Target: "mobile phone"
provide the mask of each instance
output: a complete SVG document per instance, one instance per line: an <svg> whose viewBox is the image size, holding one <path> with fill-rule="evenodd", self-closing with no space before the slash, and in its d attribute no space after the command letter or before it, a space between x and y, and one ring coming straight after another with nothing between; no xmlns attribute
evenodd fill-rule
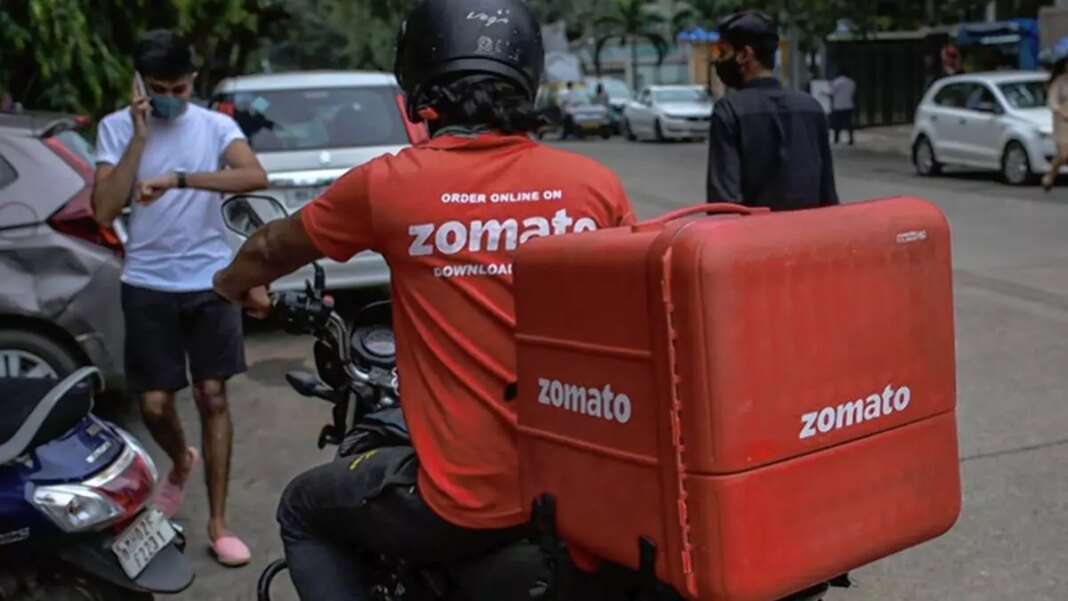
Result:
<svg viewBox="0 0 1068 601"><path fill-rule="evenodd" d="M134 74L134 84L139 95L147 99L148 95L143 78L139 72L135 71Z"/></svg>

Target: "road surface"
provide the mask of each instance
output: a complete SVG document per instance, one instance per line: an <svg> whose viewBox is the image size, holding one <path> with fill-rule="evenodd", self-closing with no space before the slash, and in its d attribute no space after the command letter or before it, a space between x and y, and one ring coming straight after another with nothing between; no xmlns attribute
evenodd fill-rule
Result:
<svg viewBox="0 0 1068 601"><path fill-rule="evenodd" d="M837 171L841 197L852 200L911 194L937 202L949 217L953 233L958 354L960 444L965 492L963 516L949 535L854 572L859 586L846 593L834 593L834 601L1063 601L1068 598L1068 356L1068 188L1045 196L1040 189L1012 189L987 176L966 174L940 179L918 179L902 157L856 149L838 150ZM249 334L250 372L231 383L236 442L231 489L230 522L254 550L253 565L236 571L218 567L207 555L205 494L199 469L179 518L190 534L188 553L199 570L196 584L177 598L186 601L252 600L259 571L281 553L273 514L279 493L294 474L330 456L314 447L321 426L329 419L326 405L297 397L285 386L282 375L289 369L310 368L310 342L268 330ZM603 161L619 172L641 217L648 217L703 200L705 148L698 144L636 144L618 140L571 143L568 147ZM180 398L182 416L192 434L198 433L192 401L186 393ZM277 588L276 600L292 601L291 589L286 582Z"/></svg>

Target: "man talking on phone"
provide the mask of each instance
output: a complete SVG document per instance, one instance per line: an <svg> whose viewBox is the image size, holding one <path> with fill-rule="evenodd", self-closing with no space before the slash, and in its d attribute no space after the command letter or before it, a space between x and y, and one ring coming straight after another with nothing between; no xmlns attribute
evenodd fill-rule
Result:
<svg viewBox="0 0 1068 601"><path fill-rule="evenodd" d="M185 486L201 454L195 446L188 446L175 409L175 394L188 386L187 369L193 383L193 394L200 417L210 510L209 533L212 552L221 564L234 567L249 563L250 549L226 527L225 506L233 432L226 395L226 380L246 370L240 310L212 292L212 275L229 264L232 254L221 213L223 194L245 193L268 187L267 177L237 124L228 116L189 103L196 75L194 54L188 42L171 32L159 30L146 33L137 43L134 59L136 69L130 106L107 116L100 124L97 145L97 166L92 201L96 220L109 226L127 206L131 207L121 294L126 330L126 374L130 390L138 395L149 432L173 461L173 469L161 484L155 502L169 517L174 515L182 502ZM254 293L267 297L264 288Z"/></svg>

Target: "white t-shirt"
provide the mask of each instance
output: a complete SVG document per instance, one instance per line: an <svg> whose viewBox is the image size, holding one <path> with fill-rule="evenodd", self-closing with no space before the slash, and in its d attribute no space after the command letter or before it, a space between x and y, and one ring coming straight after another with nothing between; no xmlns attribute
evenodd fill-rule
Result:
<svg viewBox="0 0 1068 601"><path fill-rule="evenodd" d="M151 204L131 203L129 231L122 281L130 285L157 290L179 292L211 290L214 274L229 264L233 255L221 211L222 195L217 192L188 189L171 189ZM148 116L149 132L137 176L141 180L182 170L188 173L214 172L222 169L222 155L232 141L246 138L236 122L227 115L189 104L183 114L171 121ZM96 162L118 165L133 135L133 122L128 108L109 114L100 124L96 150Z"/></svg>
<svg viewBox="0 0 1068 601"><path fill-rule="evenodd" d="M856 84L852 79L843 76L839 76L831 83L832 93L832 110L838 111L854 109L854 97L856 89Z"/></svg>

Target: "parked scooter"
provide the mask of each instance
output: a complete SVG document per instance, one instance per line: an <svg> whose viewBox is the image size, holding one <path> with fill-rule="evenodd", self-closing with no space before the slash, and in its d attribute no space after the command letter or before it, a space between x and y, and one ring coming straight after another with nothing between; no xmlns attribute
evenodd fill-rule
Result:
<svg viewBox="0 0 1068 601"><path fill-rule="evenodd" d="M315 337L314 354L318 375L291 371L285 378L300 396L324 400L332 405L333 423L324 427L319 437L318 446L338 445L338 457L348 457L379 447L411 445L400 403L400 389L396 367L396 353L389 300L366 306L351 318L340 316L325 290L325 275L320 266L315 265L315 283L307 283L306 291L272 294L272 317L280 321L288 333ZM577 577L567 557L566 544L556 538L554 525L538 518L545 506L537 505L529 539L499 550L493 556L494 579L531 583L531 599L543 601L683 601L675 592L635 572L612 566L595 576ZM354 549L353 562L359 561L367 569L375 601L465 601L456 575L472 566L410 566L396 558L375 554L358 554ZM273 198L262 196L235 196L223 202L223 213L227 226L237 234L248 237L266 222L262 216L285 214L285 209ZM271 601L271 583L288 568L284 559L272 563L262 574L257 587L258 601ZM831 586L849 587L847 575L830 582L821 583L781 601L820 601Z"/></svg>
<svg viewBox="0 0 1068 601"><path fill-rule="evenodd" d="M96 368L86 366L61 381L17 378L0 378L0 396L4 410L0 414L0 601L150 601L157 594L178 594L191 584L195 575L185 556L182 529L149 504L159 475L146 449L128 432L91 414L94 396L101 391L102 380Z"/></svg>

